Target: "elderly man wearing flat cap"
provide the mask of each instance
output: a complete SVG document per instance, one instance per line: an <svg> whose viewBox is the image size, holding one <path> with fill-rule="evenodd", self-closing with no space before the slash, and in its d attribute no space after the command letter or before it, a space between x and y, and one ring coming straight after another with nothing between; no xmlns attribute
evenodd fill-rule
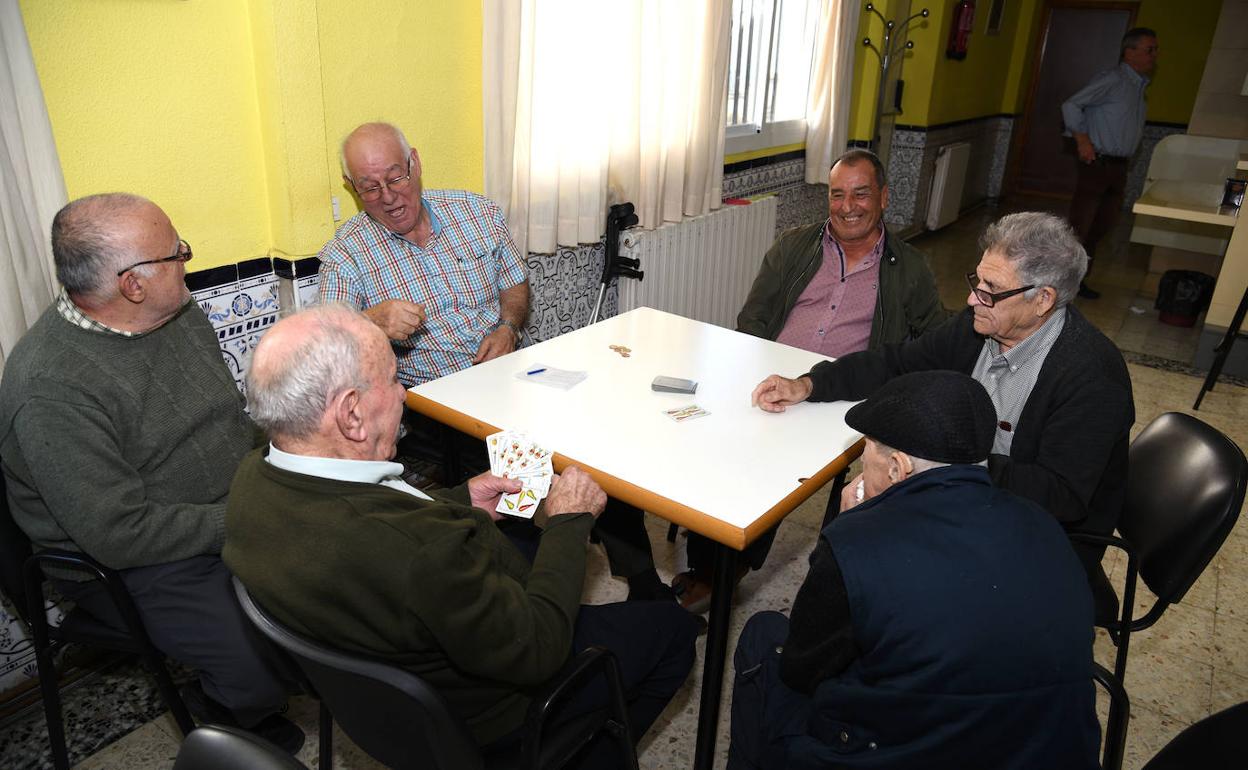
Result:
<svg viewBox="0 0 1248 770"><path fill-rule="evenodd" d="M736 651L729 769L763 768L1008 767L1096 768L1099 732L1092 675L1092 597L1079 563L1058 523L1036 504L993 485L985 463L993 444L997 415L986 390L969 376L951 371L929 371L896 377L846 414L846 423L866 435L860 504L852 487L847 494L849 506L821 534L788 620L778 612L761 612L747 622Z"/></svg>
<svg viewBox="0 0 1248 770"><path fill-rule="evenodd" d="M1134 420L1131 382L1122 355L1114 344L1071 304L1087 267L1087 255L1068 223L1048 213L1023 212L1005 216L988 227L981 238L982 256L975 272L968 274L967 309L915 341L817 364L809 373L793 380L773 374L756 387L752 399L763 411L782 412L801 401L861 400L871 395L886 382L900 374L937 369L954 370L970 375L987 389L998 414L988 469L994 483L1040 504L1068 528L1111 535L1120 517L1126 492L1129 432ZM1118 601L1099 564L1104 549L1076 545L1096 598L1099 618L1113 619Z"/></svg>

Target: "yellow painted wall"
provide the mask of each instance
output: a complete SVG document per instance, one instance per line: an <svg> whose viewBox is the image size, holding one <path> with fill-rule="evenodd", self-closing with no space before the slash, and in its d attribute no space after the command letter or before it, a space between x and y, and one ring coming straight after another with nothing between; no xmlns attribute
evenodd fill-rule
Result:
<svg viewBox="0 0 1248 770"><path fill-rule="evenodd" d="M182 0L20 0L70 197L120 189L145 195L163 207L197 254L190 267L196 270L272 253L313 254L334 232L329 196L339 196L344 220L357 209L341 181L337 157L339 139L356 123L385 118L400 124L421 152L427 185L483 190L481 3L431 0Z"/></svg>
<svg viewBox="0 0 1248 770"><path fill-rule="evenodd" d="M1188 124L1190 120L1221 8L1221 0L1142 0L1135 25L1150 27L1157 31L1160 49L1157 69L1148 90L1148 120Z"/></svg>
<svg viewBox="0 0 1248 770"><path fill-rule="evenodd" d="M398 0L370 0L366 2L318 0L330 189L342 200L344 217L357 210L343 186L338 155L341 138L359 123L374 120L387 120L401 126L421 155L426 187L449 187L484 192L482 61L482 10L480 1Z"/></svg>
<svg viewBox="0 0 1248 770"><path fill-rule="evenodd" d="M48 110L70 198L101 192L128 190L150 198L167 211L182 237L192 243L196 256L190 267L200 268L264 254L271 245L264 160L256 103L254 68L246 0L155 2L148 0L21 0L21 7Z"/></svg>
<svg viewBox="0 0 1248 770"><path fill-rule="evenodd" d="M1022 0L1006 3L1000 35L984 35L988 0L980 0L966 60L957 61L944 55L954 0L911 0L912 12L926 6L931 13L926 25L913 27L910 36L916 48L906 55L902 76L906 83L898 123L925 126L1004 113L1019 114L1024 108L1031 77L1033 46L1043 20L1043 0ZM1161 44L1161 60L1149 94L1149 121L1188 123L1221 6L1221 0L1141 0L1135 24L1156 28ZM869 140L878 75L878 59L863 47L856 56L850 136L855 139ZM882 37L882 26L874 14L863 13L858 37L870 36L877 43ZM876 3L884 9L893 3Z"/></svg>

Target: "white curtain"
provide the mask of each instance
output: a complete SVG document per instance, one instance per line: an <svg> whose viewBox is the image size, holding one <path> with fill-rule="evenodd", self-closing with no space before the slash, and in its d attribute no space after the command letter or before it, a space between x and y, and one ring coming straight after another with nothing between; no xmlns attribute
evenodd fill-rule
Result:
<svg viewBox="0 0 1248 770"><path fill-rule="evenodd" d="M607 205L632 201L644 228L717 209L721 199L724 125L731 0L484 0L485 193L502 206L520 250L541 253L598 240L604 230Z"/></svg>
<svg viewBox="0 0 1248 770"><path fill-rule="evenodd" d="M16 343L49 304L56 290L49 235L53 215L66 203L66 193L51 128L17 0L0 0L0 250L0 367Z"/></svg>
<svg viewBox="0 0 1248 770"><path fill-rule="evenodd" d="M807 183L826 183L832 162L845 150L848 134L852 95L854 54L859 46L857 34L862 3L855 0L823 0L816 40L807 108L806 164L805 179Z"/></svg>

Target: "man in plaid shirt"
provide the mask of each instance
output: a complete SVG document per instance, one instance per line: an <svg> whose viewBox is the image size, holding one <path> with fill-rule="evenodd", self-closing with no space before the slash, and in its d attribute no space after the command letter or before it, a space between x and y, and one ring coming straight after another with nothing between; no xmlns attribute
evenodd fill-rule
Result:
<svg viewBox="0 0 1248 770"><path fill-rule="evenodd" d="M357 194L364 211L348 220L319 254L321 262L319 291L321 302L342 302L358 308L389 336L399 362L399 378L410 387L514 351L529 308L529 290L523 258L513 243L500 210L491 200L467 191L422 189L420 158L397 127L384 123L366 123L353 130L342 143L343 178Z"/></svg>

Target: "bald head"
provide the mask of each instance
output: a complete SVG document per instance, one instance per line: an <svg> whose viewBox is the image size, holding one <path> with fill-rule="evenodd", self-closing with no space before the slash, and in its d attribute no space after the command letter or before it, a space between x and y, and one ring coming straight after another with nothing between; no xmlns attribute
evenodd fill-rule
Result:
<svg viewBox="0 0 1248 770"><path fill-rule="evenodd" d="M70 294L93 298L98 301L105 301L117 294L116 273L127 265L147 258L143 253L145 238L172 230L172 226L163 211L149 200L129 193L108 193L85 197L69 203L58 212L53 220L51 238L57 278ZM145 277L152 271L149 265L134 269Z"/></svg>
<svg viewBox="0 0 1248 770"><path fill-rule="evenodd" d="M388 352L384 334L361 314L348 306L332 304L313 307L281 320L265 333L254 353L248 374L248 402L253 419L275 439L307 440L320 431L326 411L336 395L350 389L365 390L368 386L367 360L379 345Z"/></svg>
<svg viewBox="0 0 1248 770"><path fill-rule="evenodd" d="M406 160L411 150L410 144L401 130L395 125L384 122L371 122L360 125L345 137L340 148L340 161L343 174L349 179L355 179L360 169L360 162L367 156L382 154Z"/></svg>

